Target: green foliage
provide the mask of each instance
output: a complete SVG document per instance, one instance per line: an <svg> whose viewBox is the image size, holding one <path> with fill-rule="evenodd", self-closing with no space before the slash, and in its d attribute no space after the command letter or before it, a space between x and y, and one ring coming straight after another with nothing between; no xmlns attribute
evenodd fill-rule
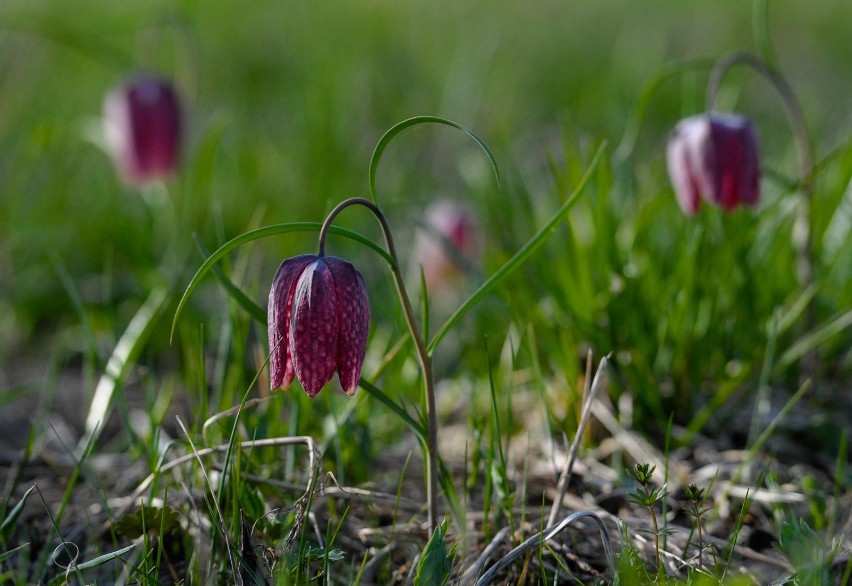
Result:
<svg viewBox="0 0 852 586"><path fill-rule="evenodd" d="M35 484L27 490L11 510L10 509L0 525L0 538L2 538L1 542L5 544L9 539L23 510L27 500L36 488Z"/></svg>
<svg viewBox="0 0 852 586"><path fill-rule="evenodd" d="M418 561L414 582L418 586L442 585L447 583L450 577L452 568L452 556L445 543L445 537L447 526L447 522L445 518L438 526L430 538Z"/></svg>
<svg viewBox="0 0 852 586"><path fill-rule="evenodd" d="M148 533L152 533L156 535L163 535L181 529L178 512L168 507L164 508L144 505L135 512L124 516L114 524L115 531L128 538L134 539Z"/></svg>
<svg viewBox="0 0 852 586"><path fill-rule="evenodd" d="M832 571L832 563L843 548L843 539L834 539L827 545L803 519L784 523L776 547L787 559L794 569L793 584L801 585L828 586L836 583L839 576L835 576Z"/></svg>
<svg viewBox="0 0 852 586"><path fill-rule="evenodd" d="M439 480L450 519L414 552L392 551L376 575L383 581L420 551L419 580L446 580L455 557L446 542L465 543L472 523L490 539L503 526L526 527L536 512L515 467L519 444L539 434L551 460L562 437L573 434L582 403L582 363L587 351L612 355L611 403L622 424L654 442L661 423L674 413L673 444L690 446L726 429L726 418L777 392L787 404L771 422L755 416L749 440L725 436L726 445L747 441L749 465L761 459L795 407L840 412L832 392L849 388L852 333L852 232L849 220L852 154L847 111L830 98L852 94L852 80L837 75L852 59L848 33L852 4L838 0L807 6L728 0L689 6L673 1L573 3L545 0L534 11L519 3L411 3L147 2L8 0L0 6L0 402L10 421L31 425L22 458L9 456L0 504L0 582L48 583L58 570L50 555L72 527L91 536L77 563L87 582L112 583L132 560L131 580L163 584L173 570L189 583L229 579L229 554L279 583L345 582L382 547L370 541L363 557L350 555L351 541L331 537L345 530L338 499L323 496L320 519L306 520L307 457L299 446L240 448L240 441L310 435L320 447L319 462L341 484L409 496L410 485L393 465L428 441L412 347L386 268L393 263L372 220L353 213L331 229L334 246L363 266L374 314L362 390L349 402L329 389L311 403L297 387L266 399L265 297L279 259L315 247L319 221L340 199L360 192L378 200L394 227L409 287L423 289L422 321L435 368L442 425L464 427L465 480L454 462L439 461ZM810 204L814 268L811 287L798 280L792 235L802 189L781 107L762 83L738 73L725 84L718 105L754 116L764 156L761 205L729 215L708 206L691 219L677 209L665 170L665 138L679 116L701 111L710 63L729 49L751 47L789 79L806 109L816 160ZM139 189L120 183L103 151L98 119L104 94L114 83L141 68L173 76L187 103L187 137L179 175ZM836 461L833 483L807 474L794 479L809 518L779 527L791 507L778 503L769 522L802 584L838 579L830 570L849 474L845 427L806 421L808 448ZM440 197L461 198L475 210L482 234L482 259L454 291L429 291L411 253L424 206ZM107 458L145 464L152 481L133 498L154 502L176 486L187 497L128 513L112 504L132 494L131 479L99 473ZM618 570L620 584L683 583L659 575L625 539ZM714 490L689 485L685 511L695 525L691 550L701 550ZM648 509L660 538L656 508L666 493L651 482L654 467L642 464L628 471L638 483L630 503ZM202 457L208 487L195 459L163 472L185 447L173 421L180 412L199 451L226 446ZM28 483L46 461L61 492L37 513ZM371 505L358 512L371 527L407 531L406 519ZM72 425L75 413L89 414L88 431L79 445L64 445L64 425L52 430L57 412ZM689 571L686 584L738 583L737 577L716 578L707 567ZM111 539L140 537L145 544L131 549ZM191 535L177 521L203 518ZM599 429L581 439L594 448ZM2 451L19 454L23 441Z"/></svg>

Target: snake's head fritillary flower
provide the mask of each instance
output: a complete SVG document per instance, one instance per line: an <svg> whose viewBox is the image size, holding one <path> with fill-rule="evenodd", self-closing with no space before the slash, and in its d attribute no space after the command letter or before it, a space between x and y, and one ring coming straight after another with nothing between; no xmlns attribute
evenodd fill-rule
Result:
<svg viewBox="0 0 852 586"><path fill-rule="evenodd" d="M457 202L448 200L440 200L430 205L425 211L423 222L418 228L415 244L415 264L422 267L428 290L435 291L459 279L467 269L476 264L480 249L479 240L479 231L475 216L469 208Z"/></svg>
<svg viewBox="0 0 852 586"><path fill-rule="evenodd" d="M680 206L686 214L691 215L697 212L702 199L730 210L740 204L755 205L759 198L759 182L760 176L758 147L753 124L744 115L707 113L690 117L679 122L670 137L667 149L667 159L668 171Z"/></svg>
<svg viewBox="0 0 852 586"><path fill-rule="evenodd" d="M173 173L176 169L180 147L181 121L181 109L176 91L168 81L157 77L146 76L137 78L110 91L104 99L103 110L107 147L122 178L130 184L138 184L154 179L161 179Z"/></svg>
<svg viewBox="0 0 852 586"><path fill-rule="evenodd" d="M268 329L270 350L271 388L288 387L296 376L310 397L316 396L337 370L342 389L353 396L358 386L369 334L370 311L364 280L352 264L339 258L329 256L301 255L283 261L276 273L269 296Z"/></svg>

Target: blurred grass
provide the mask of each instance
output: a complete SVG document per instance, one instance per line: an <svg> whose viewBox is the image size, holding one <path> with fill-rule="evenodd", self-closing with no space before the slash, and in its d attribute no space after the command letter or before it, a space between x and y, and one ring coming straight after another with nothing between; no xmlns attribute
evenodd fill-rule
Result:
<svg viewBox="0 0 852 586"><path fill-rule="evenodd" d="M463 198L478 211L486 243L481 280L506 263L572 193L601 141L611 144L588 189L550 240L461 323L436 351L436 373L473 422L483 428L493 384L495 416L510 435L524 429L524 416L512 412L505 393L540 395L547 429L571 431L577 419L585 350L613 354L614 392L635 397L634 424L658 431L673 409L682 425L718 391L746 404L764 366L771 322L802 298L791 241L795 150L779 104L764 83L742 70L731 73L719 105L746 113L756 120L766 171L760 208L727 216L707 208L694 220L680 214L664 170L666 135L680 117L703 110L706 63L731 50L755 50L749 2L682 3L675 0L512 3L401 2L145 2L6 0L0 6L0 389L6 394L46 382L18 365L28 361L72 368L84 362L84 398L149 291L164 285L179 294L199 264L193 231L209 250L258 225L319 220L344 197L367 194L369 155L384 130L412 115L439 115L457 121L483 137L501 166L504 187L498 192L487 162L465 136L446 128L417 128L394 139L378 171L378 195L404 250L412 244L413 220L434 197ZM812 205L816 268L815 327L834 323L850 309L852 290L850 78L850 2L833 0L806 6L793 0L769 3L770 32L779 66L802 101L820 165ZM160 424L173 425L169 402L188 408L193 432L213 413L239 403L264 361L265 333L208 277L179 323L175 346L168 346L168 319L159 324L139 362L150 418L146 443L132 448L155 461ZM186 142L180 176L141 194L122 185L93 134L105 92L137 69L155 69L174 78L187 104ZM376 475L375 464L403 433L399 420L371 415L376 406L361 392L351 413L328 388L313 402L295 390L242 416L241 440L314 432L328 442L326 457L341 482L361 482ZM329 252L352 260L368 279L374 326L365 372L375 369L404 332L389 276L371 252L345 238L330 238ZM281 236L247 245L222 265L225 273L262 306L280 258L316 249L315 233ZM852 335L846 326L820 343L818 376L827 386L848 387L852 372ZM379 386L413 411L420 402L415 365L405 350L384 369ZM633 120L640 94L660 72L678 62L697 63L663 81L653 93L628 158L611 157ZM794 391L803 371L797 361L772 371L770 383ZM779 357L809 333L801 317L775 341ZM347 214L337 224L377 239L379 231L367 215ZM430 316L434 331L454 309L439 297ZM145 434L124 426L116 450ZM227 437L231 422L214 428L210 442ZM125 422L132 407L121 400L117 408ZM261 466L277 467L273 455L262 454ZM443 415L459 418L450 405Z"/></svg>
<svg viewBox="0 0 852 586"><path fill-rule="evenodd" d="M4 319L0 325L0 356L13 356L56 328L96 327L104 356L150 288L164 279L177 286L192 264L191 233L197 230L208 248L260 223L319 219L340 198L366 192L366 159L379 134L394 123L413 114L438 114L462 122L487 139L510 179L499 194L469 144L445 129L417 130L393 144L379 173L380 201L401 228L436 194L469 198L481 213L488 240L487 273L514 252L570 190L597 139L618 145L642 88L669 62L712 58L726 51L753 47L750 4L733 1L698 8L675 2L540 3L534 10L507 2L483 4L333 2L324 4L159 2L119 5L88 0L74 3L9 1L0 8L0 278ZM595 192L581 202L548 251L525 267L524 286L509 286L500 306L521 323L559 323L560 329L540 332L543 347L564 343L618 351L645 385L662 376L693 388L737 361L747 369L762 355L767 321L775 308L796 299L792 252L787 242L792 220L783 185L766 179L761 211L724 220L711 212L691 223L677 212L661 166L665 135L678 117L702 109L705 68L664 81L652 97L628 163L600 172ZM104 92L129 74L144 67L173 75L187 102L187 141L181 177L141 198L120 183L92 136ZM805 106L820 158L848 141L849 116L834 100L849 93L852 81L834 74L852 51L842 40L849 6L839 1L811 7L780 1L770 5L770 30L779 62ZM847 148L820 171L813 213L818 252L823 255L817 304L824 319L842 310L850 294L849 263L837 262L849 248L848 212L839 213L852 156ZM768 168L793 180L791 140L775 99L761 81L734 74L721 101L756 118ZM243 282L262 304L266 276L281 257L314 246L310 234L261 243L259 253ZM52 257L71 275L75 289L63 288ZM340 252L368 262L362 250L335 241ZM341 222L374 234L364 217ZM81 302L91 324L78 322ZM726 274L725 280L705 280L705 274ZM492 324L492 333L506 332L505 324Z"/></svg>
<svg viewBox="0 0 852 586"><path fill-rule="evenodd" d="M457 5L331 2L325 4L160 2L120 5L101 2L6 2L0 9L0 234L0 284L4 308L0 356L12 356L52 329L78 326L70 297L49 258L56 256L71 276L91 323L110 339L118 336L153 283L180 280L192 264L191 231L211 247L259 223L320 219L342 197L366 193L365 162L381 131L413 114L439 114L466 124L488 140L510 180L499 194L469 144L444 129L417 130L395 142L379 172L380 201L397 223L409 221L436 193L470 199L483 216L489 250L485 269L496 267L528 237L570 189L596 139L618 144L644 86L669 62L713 58L726 51L753 47L750 4L731 1L698 8L662 0L649 6L620 2L538 4L534 11L511 3ZM544 347L564 342L619 352L646 385L666 372L680 385L695 386L719 373L731 359L749 367L763 353L764 327L774 308L796 298L784 186L766 179L761 214L740 213L726 222L710 213L692 223L679 216L663 173L662 152L666 134L678 117L702 109L705 68L664 80L651 98L628 163L602 172L595 193L581 201L564 231L524 270L526 287L508 287L504 305L518 322L554 321L565 328L540 333ZM187 104L187 141L181 177L142 199L121 184L91 136L105 91L137 69L155 69L174 76ZM805 105L820 157L848 140L849 115L832 100L849 93L852 82L834 74L852 51L840 41L846 31L838 12L852 12L842 1L804 9L790 1L770 5L770 32L780 64ZM818 301L824 318L838 311L850 292L848 263L834 262L849 247L848 214L838 214L852 155L847 149L820 173L814 211L818 247L826 258ZM775 98L760 82L735 73L721 101L757 118L768 168L794 180L792 144ZM314 247L310 234L264 242L245 283L262 304L266 279L281 256ZM342 224L374 234L367 218L343 219ZM340 252L362 260L363 251L335 241ZM725 281L708 281L703 274L729 274ZM174 248L184 253L162 260Z"/></svg>

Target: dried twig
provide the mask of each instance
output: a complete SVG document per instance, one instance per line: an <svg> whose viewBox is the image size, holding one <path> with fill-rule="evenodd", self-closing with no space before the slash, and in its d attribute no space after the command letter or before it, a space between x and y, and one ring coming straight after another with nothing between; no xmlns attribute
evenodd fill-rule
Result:
<svg viewBox="0 0 852 586"><path fill-rule="evenodd" d="M591 519L598 525L607 562L610 571L614 576L615 570L615 564L608 530L603 520L596 513L589 511L580 511L572 514L561 521L557 526L547 529L532 536L511 551L492 567L476 582L476 586L484 586L488 584L502 571L511 564L514 560L533 548L538 547L553 538L565 529L580 519L587 518Z"/></svg>
<svg viewBox="0 0 852 586"><path fill-rule="evenodd" d="M558 516L562 501L572 475L573 467L583 433L590 418L591 408L600 389L606 386L605 372L608 362L607 357L602 358L593 382L588 386L590 378L591 353L589 353L587 361L587 370L586 374L587 388L585 395L583 409L580 423L569 451L569 454L564 463L557 486L557 492L549 516L547 526L550 527L554 525Z"/></svg>

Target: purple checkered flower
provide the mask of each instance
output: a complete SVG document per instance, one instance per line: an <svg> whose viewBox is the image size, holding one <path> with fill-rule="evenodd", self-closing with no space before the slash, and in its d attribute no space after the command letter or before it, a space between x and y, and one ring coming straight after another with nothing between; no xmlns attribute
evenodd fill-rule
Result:
<svg viewBox="0 0 852 586"><path fill-rule="evenodd" d="M370 318L369 304L363 278L351 263L336 257L309 255L300 255L283 261L276 273L269 296L268 325L271 373L271 388L288 387L296 376L309 396L314 398L337 370L342 389L351 396L357 389L366 349Z"/></svg>
<svg viewBox="0 0 852 586"><path fill-rule="evenodd" d="M180 148L181 114L178 97L170 82L159 78L146 76L137 78L111 91L105 98L103 108L107 146L118 170L123 179L132 185L166 177L175 171Z"/></svg>
<svg viewBox="0 0 852 586"><path fill-rule="evenodd" d="M669 140L667 151L668 172L680 206L686 214L691 215L697 212L702 199L730 210L740 204L755 205L759 198L759 182L760 176L758 147L752 123L742 115L709 113L698 115L682 120L675 128Z"/></svg>

